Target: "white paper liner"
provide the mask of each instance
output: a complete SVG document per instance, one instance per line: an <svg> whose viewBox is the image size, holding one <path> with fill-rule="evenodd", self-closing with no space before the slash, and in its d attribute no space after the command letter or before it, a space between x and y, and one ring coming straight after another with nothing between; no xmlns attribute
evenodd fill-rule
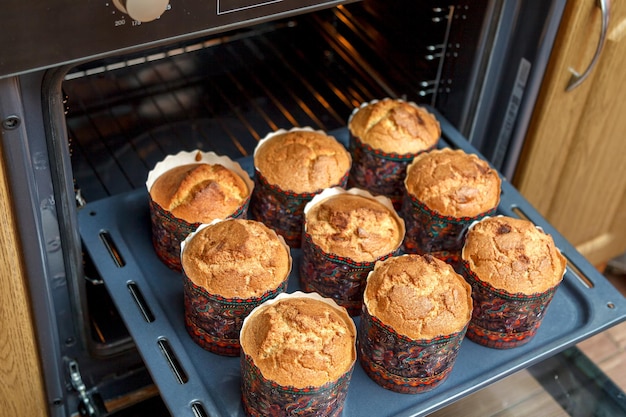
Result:
<svg viewBox="0 0 626 417"><path fill-rule="evenodd" d="M242 336L246 329L251 317L252 317L261 310L270 305L286 298L302 298L321 301L327 304L338 311L344 319L345 323L351 328L355 337L355 344L356 342L356 338L357 330L354 322L347 312L345 308L340 306L333 300L329 298L323 297L319 294L314 292L308 293L298 291L291 293L282 293L272 299L266 301L253 309L244 320L240 332L240 340L242 340ZM352 365L354 365L356 358L356 343L353 347L353 360ZM241 349L245 353L244 347L242 344Z"/></svg>
<svg viewBox="0 0 626 417"><path fill-rule="evenodd" d="M338 140L326 132L321 130L316 130L310 127L306 126L307 127L296 127L288 129L279 129L275 131L269 133L264 136L257 144L252 155L255 160L258 150L274 137L287 133L294 132L302 131L318 133L332 138ZM255 164L255 169L259 170L258 169ZM260 170L258 171L262 174Z"/></svg>
<svg viewBox="0 0 626 417"><path fill-rule="evenodd" d="M497 207L501 201L502 185L502 179L497 171L493 168L489 162L482 158L478 154L472 153L468 153L460 149L443 148L441 149L435 149L418 154L406 167L406 174L403 182L405 191L414 197L417 197L409 192L408 182L410 178L410 174L412 170L422 159L427 158L438 153L449 152L459 152L463 153L470 158L477 158L481 162L486 162L491 170L495 171L496 173L499 184L498 186L499 190L496 206ZM490 209L484 210L489 212ZM455 215L450 217L456 217Z"/></svg>
<svg viewBox="0 0 626 417"><path fill-rule="evenodd" d="M193 239L195 235L203 229L210 226L225 220L226 219L214 219L209 223L205 223L201 224L192 232L188 234L186 238L182 241L181 240L180 250L180 254L182 260L182 258L185 246Z"/></svg>
<svg viewBox="0 0 626 417"><path fill-rule="evenodd" d="M401 227L401 236L405 236L405 222L398 214L393 205L392 201L387 197L382 195L374 196L367 190L355 187L346 190L346 189L339 187L330 187L325 189L315 196L305 205L304 212L305 219L304 228L305 233L307 229L306 222L306 215L314 206L333 196L343 194L347 194L361 196L378 202L387 208ZM398 246L403 242L401 241Z"/></svg>
<svg viewBox="0 0 626 417"><path fill-rule="evenodd" d="M349 116L348 120L347 125L351 133L350 127L351 121L354 115L361 109L369 105L371 105L383 100L388 99L397 101L407 103L412 106L418 108L423 109L423 107L412 101L408 101L403 99L386 97L387 98L376 99L366 102L361 103L359 106L354 108Z"/></svg>
<svg viewBox="0 0 626 417"><path fill-rule="evenodd" d="M386 326L392 328L396 333L401 335L409 339L414 341L434 339L443 335L420 339L416 339L406 334L400 332L390 325L377 318L382 323ZM370 305L369 307L370 300L367 296L367 291L365 290L363 294L363 304L366 308L368 313L373 317L376 317L371 312ZM366 280L366 284L375 271L375 269L380 268L383 263L388 261L393 262L391 257L384 260L376 263L375 267L368 274ZM406 257L417 256L424 256L417 254L404 254L393 257L393 259ZM471 320L472 310L473 309L469 308L468 312L468 316L466 324ZM459 279L464 279L461 275Z"/></svg>
<svg viewBox="0 0 626 417"><path fill-rule="evenodd" d="M231 221L244 220L242 219L236 219L231 218L227 219L215 219L209 223L201 224L196 228L196 230L188 234L186 238L181 242L180 258L181 262L181 269L182 267L182 263L183 255L186 245L201 231L206 228L221 222L226 221ZM290 248L287 244L282 236L278 234L272 229L266 226L270 233L276 236L283 247L284 247L288 254L289 265L288 266L287 277L291 273L293 265L293 259L291 253ZM255 222L263 224L254 220L245 220L248 221Z"/></svg>
<svg viewBox="0 0 626 417"><path fill-rule="evenodd" d="M506 217L510 217L503 215L499 215L491 216L486 216L478 220L473 221L468 227L466 232L466 236L474 227L476 225L481 222L491 218ZM466 244L464 242L461 252L461 260L465 260L465 255L464 253ZM552 239L552 236L545 232L541 226L535 225L538 230L547 235ZM567 268L564 268L562 275L558 284L560 283L565 275ZM557 247L555 247L558 253L562 255L562 251ZM532 223L529 219L528 221ZM524 220L526 219L521 219Z"/></svg>
<svg viewBox="0 0 626 417"><path fill-rule="evenodd" d="M240 164L226 156L219 155L214 152L206 152L198 150L192 151L181 151L176 154L166 156L162 161L158 162L148 174L146 182L146 187L149 193L152 186L158 177L164 173L177 166L202 163L214 165L219 164L239 175L244 181L248 188L248 196L253 193L254 183L247 172L241 168Z"/></svg>

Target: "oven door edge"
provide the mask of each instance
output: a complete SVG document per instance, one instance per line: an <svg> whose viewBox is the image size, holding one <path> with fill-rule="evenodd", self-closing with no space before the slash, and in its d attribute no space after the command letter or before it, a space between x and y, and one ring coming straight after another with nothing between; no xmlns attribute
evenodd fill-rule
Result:
<svg viewBox="0 0 626 417"><path fill-rule="evenodd" d="M24 269L24 287L28 288L39 367L38 371L32 366L20 376L26 380L36 378L42 381L32 381L34 398L37 385L43 385L42 399L33 398L32 401L45 404L46 414L52 417L65 417L77 414L81 401L80 395L72 386L69 363L77 363L88 385L88 395L104 391L103 400L112 399L116 401L131 392L140 392L153 383L136 349L127 349L123 355L98 359L90 349L84 291L81 281L84 277L81 240L78 227L76 202L65 121L61 82L68 69L61 67L47 72L35 72L16 77L0 79L0 115L3 123L0 137L13 214L16 225L15 245Z"/></svg>
<svg viewBox="0 0 626 417"><path fill-rule="evenodd" d="M546 2L539 0L528 1L513 0L504 2L499 6L492 5L491 22L485 21L484 35L492 39L483 43L475 55L487 57L483 60L476 59L473 71L476 77L486 81L475 91L467 97L464 107L464 113L460 118L457 127L484 156L508 179L513 175L551 53L567 0L553 0Z"/></svg>
<svg viewBox="0 0 626 417"><path fill-rule="evenodd" d="M36 126L44 126L40 97L41 76L31 76L24 78L12 78L0 80L0 111L4 122L10 116L14 123L10 131L4 124L2 135L2 145L11 195L19 242L32 307L49 412L51 416L67 416L64 406L66 391L62 376L64 374L58 318L55 312L55 298L68 300L67 284L58 236L55 202L44 135ZM35 88L24 88L25 84Z"/></svg>

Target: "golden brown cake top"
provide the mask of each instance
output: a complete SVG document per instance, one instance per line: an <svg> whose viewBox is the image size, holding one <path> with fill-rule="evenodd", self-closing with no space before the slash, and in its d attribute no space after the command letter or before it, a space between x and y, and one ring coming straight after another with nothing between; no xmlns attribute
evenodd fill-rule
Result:
<svg viewBox="0 0 626 417"><path fill-rule="evenodd" d="M298 193L314 193L325 188L341 184L341 179L350 171L351 161L351 156L344 146L333 137L318 131L306 130L293 130L286 132L280 132L259 143L254 155L254 166L265 178L269 183L278 187L283 190Z"/></svg>
<svg viewBox="0 0 626 417"><path fill-rule="evenodd" d="M441 134L440 124L435 116L422 107L400 100L387 98L382 100L369 103L358 108L349 120L349 128L352 134L360 139L363 143L387 153L414 154L429 149L436 144Z"/></svg>
<svg viewBox="0 0 626 417"><path fill-rule="evenodd" d="M242 206L249 194L248 186L240 176L220 164L211 164L199 163L181 165L168 170L157 178L150 189L150 195L154 202L177 217L191 223L208 223L215 219L225 218L233 214L238 208Z"/></svg>
<svg viewBox="0 0 626 417"><path fill-rule="evenodd" d="M302 388L309 386L317 386L336 381L351 368L356 358L355 342L356 338L356 328L344 309L333 307L319 299L296 297L286 297L271 303L265 303L248 317L241 333L241 343L243 351L250 356L265 378L281 385Z"/></svg>
<svg viewBox="0 0 626 417"><path fill-rule="evenodd" d="M476 154L468 154L461 150L453 150L449 148L434 150L418 155L408 167L405 182L406 191L428 207L442 215L456 217L473 217L494 208L499 204L501 189L501 180L496 170L492 169L487 162L481 159Z"/></svg>
<svg viewBox="0 0 626 417"><path fill-rule="evenodd" d="M461 331L470 320L472 310L471 287L450 265L430 255L404 255L377 262L373 271L369 275L364 295L364 302L370 314L399 333L415 340L428 339Z"/></svg>
<svg viewBox="0 0 626 417"><path fill-rule="evenodd" d="M473 225L467 233L466 242L462 251L462 256L469 264L471 270L477 275L480 280L488 283L494 287L512 293L521 293L529 295L544 292L560 283L566 268L566 259L556 247L551 236L540 230L531 221L504 216L488 217Z"/></svg>
<svg viewBox="0 0 626 417"><path fill-rule="evenodd" d="M190 280L210 293L229 298L238 298L257 297L279 287L289 274L291 267L290 252L288 248L275 232L263 224L252 220L230 219L215 223L198 230L194 235L185 241L182 257L183 271Z"/></svg>
<svg viewBox="0 0 626 417"><path fill-rule="evenodd" d="M306 231L311 237L313 242L325 252L349 258L358 262L371 262L396 250L400 245L404 237L404 228L402 220L391 209L375 199L360 195L345 193L340 193L322 200L311 207L306 214Z"/></svg>

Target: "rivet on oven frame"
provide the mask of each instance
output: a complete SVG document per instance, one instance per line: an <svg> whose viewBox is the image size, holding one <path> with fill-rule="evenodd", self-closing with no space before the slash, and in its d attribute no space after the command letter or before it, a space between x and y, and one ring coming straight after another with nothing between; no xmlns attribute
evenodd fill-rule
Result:
<svg viewBox="0 0 626 417"><path fill-rule="evenodd" d="M12 130L17 128L20 124L21 120L18 116L14 115L10 115L3 120L2 123L3 128L7 130Z"/></svg>

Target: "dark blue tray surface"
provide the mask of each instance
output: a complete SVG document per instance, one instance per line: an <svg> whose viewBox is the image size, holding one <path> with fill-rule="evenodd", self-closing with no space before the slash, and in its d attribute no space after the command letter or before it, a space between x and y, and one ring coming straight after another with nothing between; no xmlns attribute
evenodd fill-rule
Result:
<svg viewBox="0 0 626 417"><path fill-rule="evenodd" d="M224 357L205 351L193 342L186 332L183 319L182 276L163 265L154 252L151 241L147 191L141 189L88 204L78 213L81 235L86 247L105 283L172 415L177 417L196 416L191 404L199 404L211 416L244 416L240 401L240 359ZM496 350L483 347L467 339L463 341L457 360L448 379L432 391L415 395L399 394L383 389L368 378L357 361L350 385L343 416L422 416L433 412L519 370L526 368L626 319L626 299L529 205L509 183L504 181L500 213L517 217L521 212L553 236L557 245L574 266L569 267L559 288L534 339L526 345L511 350ZM475 152L444 120L442 124L445 140L441 145L460 147L470 152ZM129 282L139 289L154 318L150 323L145 319L129 288ZM184 384L179 381L161 347L161 341L166 341L184 373ZM101 238L101 232L107 232L125 263L118 267ZM299 290L297 279L301 251L293 249L294 264L287 292ZM242 160L243 169L251 170L251 160ZM339 139L345 141L345 132L338 132ZM586 276L587 285L578 276Z"/></svg>

